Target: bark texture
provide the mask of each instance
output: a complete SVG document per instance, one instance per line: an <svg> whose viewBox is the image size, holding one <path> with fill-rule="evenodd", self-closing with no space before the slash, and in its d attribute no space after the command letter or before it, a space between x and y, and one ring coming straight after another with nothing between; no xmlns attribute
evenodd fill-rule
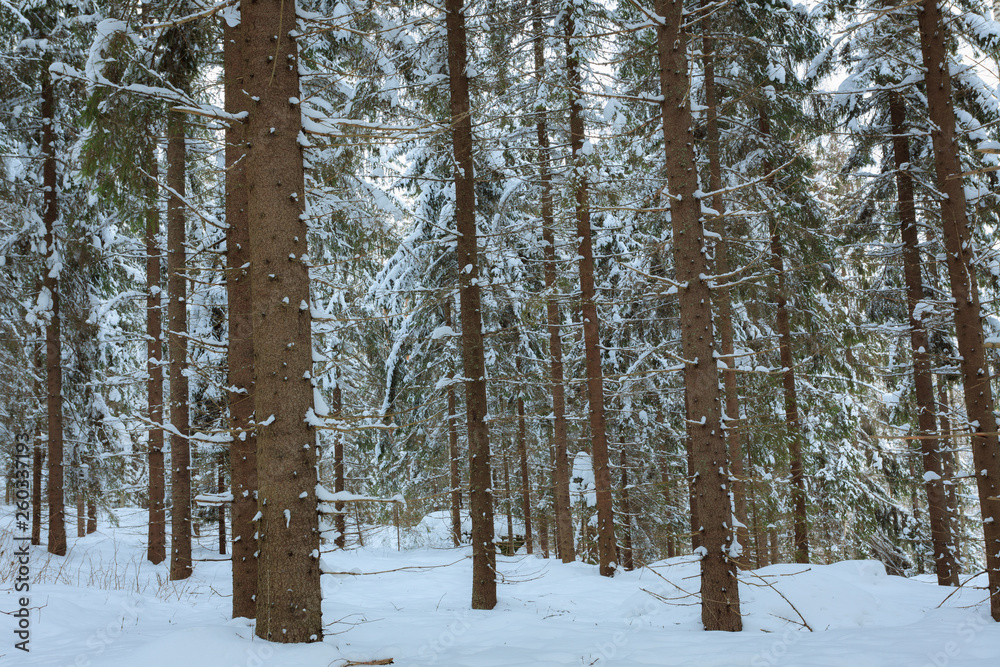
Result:
<svg viewBox="0 0 1000 667"><path fill-rule="evenodd" d="M233 501L231 506L233 599L232 614L234 618L252 618L256 617L257 569L257 538L253 518L257 511L257 445L254 424L254 356L250 251L246 165L246 140L244 123L232 122L226 130L225 154L226 166L226 281L228 316L228 372L230 429L233 437L230 446L230 472ZM249 110L249 101L244 89L245 60L242 27L223 23L224 99L226 112L236 114Z"/></svg>
<svg viewBox="0 0 1000 667"><path fill-rule="evenodd" d="M167 185L173 191L168 199L167 222L168 317L169 327L168 339L170 390L171 513L171 547L170 580L180 580L189 577L192 571L191 534L191 498L189 396L189 382L187 376L187 331L186 226L184 205L180 198L185 195L185 164L186 154L184 121L180 114L170 112L167 123Z"/></svg>
<svg viewBox="0 0 1000 667"><path fill-rule="evenodd" d="M157 194L158 164L153 147L147 153L148 171L151 177L147 197L145 240L146 246L147 412L151 423L148 433L147 453L148 459L148 533L147 558L151 563L160 564L166 557L164 438L162 425L164 416L163 405L163 339L161 290L161 251L158 240L160 228L159 203Z"/></svg>
<svg viewBox="0 0 1000 667"><path fill-rule="evenodd" d="M615 541L608 446L606 424L598 313L596 301L595 272L589 201L589 186L585 171L584 145L586 141L581 100L583 93L579 58L575 46L575 24L571 13L566 19L567 72L569 84L570 104L569 127L573 172L571 179L575 186L575 208L579 261L582 325L584 339L592 464L594 472L597 516L597 548L600 574L611 577L615 569Z"/></svg>
<svg viewBox="0 0 1000 667"><path fill-rule="evenodd" d="M715 290L718 313L717 327L719 332L721 352L726 367L723 373L725 400L724 420L732 485L734 512L737 521L736 536L740 552L738 563L743 567L749 567L747 556L750 544L742 446L738 425L740 420L740 404L737 380L731 295L730 287L719 286ZM705 34L702 39L704 88L706 103L706 128L709 163L709 188L713 192L712 207L718 214L714 222L714 231L720 236L715 245L715 273L727 277L729 270L725 198L721 192L723 188L717 93L714 63L714 40L710 35L711 27L710 18L701 27ZM723 277L722 282L728 282L729 278ZM703 7L710 3L703 0Z"/></svg>
<svg viewBox="0 0 1000 667"><path fill-rule="evenodd" d="M931 373L930 346L928 336L921 320L916 314L918 305L923 298L922 272L912 178L907 170L910 160L904 102L901 96L894 94L890 102L890 118L892 129L899 215L903 245L902 249L913 362L914 382L920 440L919 444L923 466L936 574L939 585L955 586L959 584L948 516L942 459L939 449L942 442L930 436L937 432L934 389Z"/></svg>
<svg viewBox="0 0 1000 667"><path fill-rule="evenodd" d="M49 296L49 317L45 326L48 444L48 502L49 506L48 553L65 556L67 543L65 524L64 489L64 453L61 351L60 292L58 270L59 258L56 243L55 225L58 219L58 184L56 166L54 127L55 98L53 84L45 65L42 80L42 123L43 185L44 189L43 214L46 265L41 288Z"/></svg>
<svg viewBox="0 0 1000 667"><path fill-rule="evenodd" d="M277 642L313 642L322 640L321 592L318 551L320 547L316 489L318 483L315 427L307 419L312 414L313 398L311 322L307 249L307 228L304 216L304 174L302 149L298 142L301 127L298 51L294 36L297 3L280 0L260 0L243 3L241 27L246 64L244 86L251 99L246 123L248 206L254 358L254 394L257 435L259 538L256 635Z"/></svg>
<svg viewBox="0 0 1000 667"><path fill-rule="evenodd" d="M694 195L698 189L690 99L686 39L681 31L682 3L656 0L655 10L663 19L657 29L657 42L663 100L662 112L667 178L669 187L676 280L685 287L679 290L680 320L683 356L686 361L684 373L686 411L695 467L697 502L701 524L701 587L702 621L707 630L740 631L742 624L735 567L729 556L732 537L732 515L729 494L730 483L722 423L718 372L714 352L711 293L705 278L709 272L699 201Z"/></svg>
<svg viewBox="0 0 1000 667"><path fill-rule="evenodd" d="M544 280L547 294L546 307L549 347L553 425L554 463L552 467L553 503L558 553L564 563L575 561L569 485L570 477L567 446L568 442L564 372L560 326L559 307L555 292L557 271L555 247L553 196L550 166L552 158L549 143L545 108L536 109L538 119L536 125L541 195L542 238L544 262ZM537 80L542 81L545 65L544 50L545 34L541 11L540 0L533 0L534 61Z"/></svg>
<svg viewBox="0 0 1000 667"><path fill-rule="evenodd" d="M938 188L946 197L940 202L947 264L954 304L955 333L961 358L966 414L976 433L970 440L983 521L991 617L1000 622L1000 451L989 370L986 359L976 269L973 259L973 240L967 214L967 204L961 176L962 171L958 151L943 17L936 0L924 0L918 14L928 105L933 128L931 132Z"/></svg>
<svg viewBox="0 0 1000 667"><path fill-rule="evenodd" d="M459 281L461 337L466 394L467 433L470 452L470 509L472 528L473 564L472 609L493 609L497 600L495 575L496 563L491 482L490 447L488 424L485 420L487 412L486 374L483 342L477 242L472 128L467 63L467 43L463 0L445 0L450 100L455 167L456 223L458 235L456 247Z"/></svg>
<svg viewBox="0 0 1000 667"><path fill-rule="evenodd" d="M346 490L344 460L344 439L341 433L335 431L334 452L334 493L339 493ZM334 527L338 534L334 541L335 545L341 549L345 548L346 542L346 504L337 501L334 505L335 510L334 519ZM342 390L338 376L337 383L332 392L331 403L331 416L338 420L342 419Z"/></svg>

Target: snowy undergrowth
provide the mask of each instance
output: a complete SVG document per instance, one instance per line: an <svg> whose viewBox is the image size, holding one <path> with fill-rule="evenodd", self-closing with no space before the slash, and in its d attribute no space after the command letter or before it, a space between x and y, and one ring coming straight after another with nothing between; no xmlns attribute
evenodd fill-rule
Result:
<svg viewBox="0 0 1000 667"><path fill-rule="evenodd" d="M167 582L167 564L154 566L145 561L145 527L141 511L120 511L116 528L103 523L99 532L82 539L71 538L66 558L50 558L43 548L32 549L31 654L13 650L13 617L0 614L0 663L15 665L101 665L128 667L335 667L349 663L392 658L395 665L495 666L524 665L658 665L931 666L996 664L1000 656L1000 628L988 616L981 576L953 594L927 580L889 577L878 562L851 561L828 565L776 565L740 577L745 631L734 635L701 631L697 563L688 558L676 558L609 579L598 576L596 567L580 563L567 565L531 556L499 557L499 605L490 612L469 610L471 567L468 548L440 549L436 527L405 539L402 552L396 550L394 529L374 546L324 555L324 568L336 573L323 576L325 640L318 644L287 647L255 639L250 621L229 619L231 587L229 564L212 551L217 537L207 534L195 552L195 574L186 583ZM11 564L10 512L5 509L0 520L3 587L0 610L8 613L17 607ZM431 546L406 550L407 541Z"/></svg>

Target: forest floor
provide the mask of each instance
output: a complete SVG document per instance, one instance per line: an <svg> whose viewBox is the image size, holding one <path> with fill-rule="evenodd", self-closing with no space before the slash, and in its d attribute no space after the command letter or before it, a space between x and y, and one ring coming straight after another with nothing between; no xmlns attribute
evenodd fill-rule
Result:
<svg viewBox="0 0 1000 667"><path fill-rule="evenodd" d="M561 563L532 556L499 557L499 603L493 611L470 611L471 562L468 549L421 547L397 550L395 530L363 548L324 554L324 569L342 573L323 575L325 638L320 644L279 646L255 638L251 621L230 619L231 572L227 561L197 561L193 577L183 582L168 582L166 563L154 567L145 560L145 527L141 510L117 510L118 526L102 521L97 533L80 539L70 537L68 556L54 559L38 546L30 551L30 654L15 649L14 616L20 594L14 592L12 508L0 506L0 665L163 667L338 667L389 659L399 666L645 665L712 666L976 666L1000 664L1000 626L989 619L983 576L973 579L957 592L937 587L929 578L888 577L880 562L848 561L830 565L776 565L740 575L744 632L706 634L701 628L697 596L699 567L689 558L675 558L609 579L598 576L595 565ZM220 559L212 548L218 537L206 534L196 552L196 559Z"/></svg>

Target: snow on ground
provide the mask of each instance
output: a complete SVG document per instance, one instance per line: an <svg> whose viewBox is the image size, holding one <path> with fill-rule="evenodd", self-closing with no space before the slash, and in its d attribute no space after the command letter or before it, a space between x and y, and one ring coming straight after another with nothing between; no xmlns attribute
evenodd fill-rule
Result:
<svg viewBox="0 0 1000 667"><path fill-rule="evenodd" d="M31 551L31 653L16 651L12 611L19 607L12 580L11 508L0 508L0 665L147 667L336 667L358 661L392 658L394 665L472 667L536 665L823 666L984 666L1000 662L1000 627L989 618L981 576L944 601L949 592L927 580L889 577L878 562L852 561L828 565L777 565L744 575L741 584L745 629L742 633L704 633L697 601L698 565L689 558L676 558L609 579L600 577L595 566L578 563L568 565L532 556L499 557L499 604L493 612L469 609L471 570L469 549L434 548L425 534L420 548L396 550L394 528L365 548L325 554L325 568L338 573L323 576L325 640L318 644L286 646L257 640L249 621L229 619L231 586L228 561L198 561L192 579L177 583L167 581L167 566L146 563L144 514L137 510L118 510L118 528L103 523L99 532L82 539L70 538L67 558L50 558L42 547ZM212 548L218 538L208 533L194 557L218 560ZM423 526L428 536L443 533Z"/></svg>

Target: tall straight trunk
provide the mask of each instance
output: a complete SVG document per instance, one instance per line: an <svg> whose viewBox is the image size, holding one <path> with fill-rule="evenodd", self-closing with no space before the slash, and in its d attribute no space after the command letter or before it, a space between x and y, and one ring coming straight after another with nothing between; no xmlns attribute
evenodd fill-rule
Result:
<svg viewBox="0 0 1000 667"><path fill-rule="evenodd" d="M623 527L623 538L621 551L622 555L621 561L625 570L630 571L634 569L634 558L632 540L632 527L630 493L630 486L628 476L628 463L624 447L620 453L621 477L621 507L624 520L620 522Z"/></svg>
<svg viewBox="0 0 1000 667"><path fill-rule="evenodd" d="M919 434L922 438L919 443L923 465L932 543L938 585L955 586L959 584L948 516L942 459L939 448L943 442L929 436L937 432L937 424L928 335L920 318L915 316L917 306L923 298L921 264L912 179L908 171L910 156L903 98L898 94L893 94L890 103L890 118L892 129L899 215L903 245L902 249L907 298Z"/></svg>
<svg viewBox="0 0 1000 667"><path fill-rule="evenodd" d="M180 198L185 195L185 122L180 114L170 112L167 123L167 185L173 191L168 200L167 242L169 349L171 487L171 549L170 580L180 580L189 577L192 571L191 538L192 532L191 497L189 399L189 382L186 375L187 367L186 311L187 305L186 252L186 225L184 205Z"/></svg>
<svg viewBox="0 0 1000 667"><path fill-rule="evenodd" d="M453 131L453 153L456 166L455 181L457 241L456 250L459 273L459 286L462 348L466 393L467 430L470 453L470 512L472 524L473 564L472 609L493 609L497 600L495 574L496 567L491 480L489 429L486 421L487 409L486 377L482 325L478 259L472 125L467 66L467 42L463 0L445 0L451 120Z"/></svg>
<svg viewBox="0 0 1000 667"><path fill-rule="evenodd" d="M960 575L960 559L961 547L960 543L961 535L958 519L959 508L957 483L955 476L957 468L955 450L955 443L951 436L952 432L949 414L951 402L949 389L944 378L939 376L937 384L937 407L940 426L939 431L945 444L940 448L942 459L943 474L947 513L952 544L952 551L955 557L955 573Z"/></svg>
<svg viewBox="0 0 1000 667"><path fill-rule="evenodd" d="M504 487L507 525L508 545L508 555L514 555L516 551L514 539L513 516L513 495L510 481L509 462L508 450L503 452L503 465Z"/></svg>
<svg viewBox="0 0 1000 667"><path fill-rule="evenodd" d="M225 200L226 220L226 283L228 315L228 372L230 428L233 434L229 452L232 496L231 510L233 599L231 615L235 618L252 618L256 617L257 569L257 537L253 518L257 511L257 443L254 425L254 355L249 227L248 213L249 195L246 171L246 137L244 123L230 122L225 132L226 188ZM244 39L240 25L233 26L224 20L223 30L224 92L225 109L228 113L237 114L248 111L248 99L244 91L246 60L243 51Z"/></svg>
<svg viewBox="0 0 1000 667"><path fill-rule="evenodd" d="M161 250L157 239L160 229L160 216L157 192L158 160L155 154L155 146L150 146L147 155L147 170L150 175L145 212L146 276L147 404L148 417L151 422L148 431L147 453L148 461L148 535L147 558L151 563L160 564L166 557L164 441L163 425L163 337L161 295Z"/></svg>
<svg viewBox="0 0 1000 667"><path fill-rule="evenodd" d="M938 188L944 195L941 206L946 257L954 305L955 332L960 353L967 416L976 434L970 440L983 521L991 617L1000 622L1000 449L989 370L986 362L978 286L972 250L974 242L969 223L955 128L955 115L951 97L951 87L943 18L936 0L925 0L918 14L922 51Z"/></svg>
<svg viewBox="0 0 1000 667"><path fill-rule="evenodd" d="M346 491L344 460L344 440L342 432L334 431L334 488L336 494ZM338 534L334 541L336 547L343 549L346 545L346 504L338 501L335 505L334 526ZM339 376L337 376L337 384L332 391L331 404L331 416L338 420L342 419L342 390Z"/></svg>
<svg viewBox="0 0 1000 667"><path fill-rule="evenodd" d="M82 539L86 534L86 520L85 479L83 469L77 462L75 474L77 481L75 492L76 498L77 530L77 537Z"/></svg>
<svg viewBox="0 0 1000 667"><path fill-rule="evenodd" d="M518 430L518 448L521 478L521 490L522 510L525 527L525 542L526 552L529 556L533 553L532 516L531 507L531 488L529 472L524 398L518 395L517 402Z"/></svg>
<svg viewBox="0 0 1000 667"><path fill-rule="evenodd" d="M41 526L42 518L41 514L42 504L42 467L44 463L44 453L41 428L39 424L36 428L33 450L32 487L32 521L31 544L37 546L41 544Z"/></svg>
<svg viewBox="0 0 1000 667"><path fill-rule="evenodd" d="M538 119L536 125L538 149L544 267L544 279L547 295L546 306L549 347L553 424L554 463L552 467L553 505L559 556L564 563L573 562L575 558L569 488L568 434L559 308L555 293L557 272L555 246L553 194L550 166L552 158L549 143L545 108L536 109ZM541 85L544 72L544 29L541 12L540 0L533 0L534 61L537 77Z"/></svg>
<svg viewBox="0 0 1000 667"><path fill-rule="evenodd" d="M807 498L802 451L801 426L798 407L794 363L792 348L790 318L787 299L788 289L784 269L784 250L776 216L771 214L769 221L770 245L770 261L772 270L775 274L775 327L778 334L785 414L785 430L788 442L793 512L793 560L797 563L809 563L807 511ZM770 120L762 106L759 117L759 127L762 137L766 139L770 137ZM764 170L771 171L769 160L765 160ZM774 179L768 178L769 184Z"/></svg>
<svg viewBox="0 0 1000 667"><path fill-rule="evenodd" d="M461 512L462 498L459 460L458 433L454 384L450 382L454 377L454 372L449 372L448 376L449 382L447 389L447 417L449 441L449 462L452 535L454 546L458 547L461 543L462 525ZM450 294L446 296L444 308L445 312L446 325L451 329L453 325L451 305L452 299Z"/></svg>
<svg viewBox="0 0 1000 667"><path fill-rule="evenodd" d="M226 527L226 503L220 503L218 507L218 514L217 519L219 546L219 554L224 556L227 552L226 541L227 534ZM220 454L217 464L217 491L220 495L226 492L224 468L224 454Z"/></svg>
<svg viewBox="0 0 1000 667"><path fill-rule="evenodd" d="M581 298L582 324L584 337L592 463L594 472L597 515L597 548L600 574L612 577L615 567L615 543L611 483L605 413L603 380L595 283L595 266L592 241L589 199L589 185L586 177L583 153L585 138L581 99L583 95L579 56L574 43L576 39L574 18L570 14L566 19L567 73L571 95L569 120L573 173L571 179L575 185L575 208L577 228Z"/></svg>
<svg viewBox="0 0 1000 667"><path fill-rule="evenodd" d="M780 548L777 529L773 524L768 526L768 537L770 548L769 546L770 553L769 555L771 564L776 564L780 562Z"/></svg>
<svg viewBox="0 0 1000 667"><path fill-rule="evenodd" d="M46 64L42 80L42 123L43 185L44 191L43 214L46 265L41 288L49 296L49 317L45 327L46 355L48 446L48 491L49 519L48 552L59 556L66 555L65 511L63 494L64 480L64 456L61 356L60 293L58 270L59 260L54 227L59 217L58 206L58 184L56 166L54 131L55 107L54 89Z"/></svg>
<svg viewBox="0 0 1000 667"><path fill-rule="evenodd" d="M680 324L683 356L686 361L684 372L687 427L695 462L697 502L701 526L701 593L702 621L706 630L738 631L742 629L738 587L734 563L730 559L732 536L732 514L729 494L730 482L722 423L718 371L714 353L712 297L706 277L709 273L699 201L695 195L698 188L691 109L686 36L681 31L683 3L656 0L655 11L663 20L656 28L661 88L663 96L662 113L666 172L669 190L676 281L685 287L679 290Z"/></svg>
<svg viewBox="0 0 1000 667"><path fill-rule="evenodd" d="M251 101L245 126L247 150L246 159L254 357L254 393L257 442L259 538L256 633L261 638L288 643L320 641L323 636L319 557L319 532L316 489L318 485L316 431L312 421L313 398L311 321L306 223L304 213L304 163L299 137L302 133L298 53L295 37L296 3L283 0L260 0L241 5L243 51L246 61L244 87Z"/></svg>
<svg viewBox="0 0 1000 667"><path fill-rule="evenodd" d="M746 493L744 475L742 444L738 427L740 416L740 405L735 364L734 330L730 287L716 288L721 354L724 358L723 382L725 395L724 426L726 434L731 477L737 541L742 555L738 563L748 568L749 537ZM701 27L705 34L702 39L704 87L706 103L706 125L709 165L709 188L714 193L711 206L718 213L714 226L719 238L715 245L715 272L725 277L729 272L725 198L721 191L723 187L716 82L714 74L714 39L710 37L711 19ZM709 4L708 0L702 0L703 7Z"/></svg>

